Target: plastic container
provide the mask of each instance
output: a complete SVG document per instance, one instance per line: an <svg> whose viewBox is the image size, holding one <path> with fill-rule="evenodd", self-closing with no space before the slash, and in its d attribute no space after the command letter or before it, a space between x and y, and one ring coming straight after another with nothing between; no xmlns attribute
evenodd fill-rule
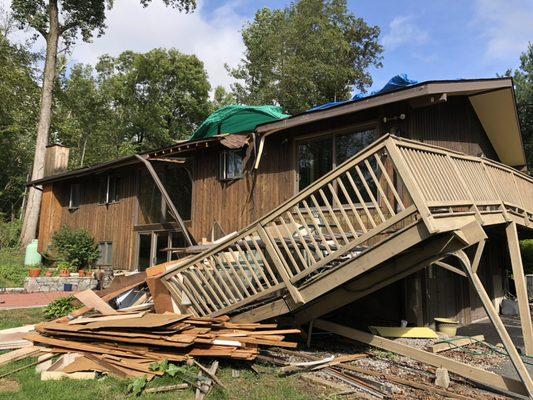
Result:
<svg viewBox="0 0 533 400"><path fill-rule="evenodd" d="M455 320L444 318L435 318L436 328L437 332L443 333L451 337L456 336L457 330L459 323L460 322Z"/></svg>
<svg viewBox="0 0 533 400"><path fill-rule="evenodd" d="M37 249L38 249L38 241L39 240L35 239L26 247L25 253L24 264L26 266L37 265L41 264L42 258Z"/></svg>
<svg viewBox="0 0 533 400"><path fill-rule="evenodd" d="M64 286L64 290L65 292L69 292L73 290L73 284L68 283L70 284L65 283Z"/></svg>

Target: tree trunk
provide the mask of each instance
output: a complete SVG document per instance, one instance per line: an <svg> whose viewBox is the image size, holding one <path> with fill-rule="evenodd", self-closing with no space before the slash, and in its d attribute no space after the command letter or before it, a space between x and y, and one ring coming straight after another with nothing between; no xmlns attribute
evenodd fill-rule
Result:
<svg viewBox="0 0 533 400"><path fill-rule="evenodd" d="M58 13L57 0L50 0L49 5L49 32L45 37L47 45L42 89L40 103L40 110L32 174L31 179L34 180L41 179L44 174L44 169L46 146L47 146L52 114L53 91L56 72L56 66L59 35L60 37ZM21 242L22 246L28 245L32 240L36 238L42 194L42 191L30 186L28 194L21 236Z"/></svg>

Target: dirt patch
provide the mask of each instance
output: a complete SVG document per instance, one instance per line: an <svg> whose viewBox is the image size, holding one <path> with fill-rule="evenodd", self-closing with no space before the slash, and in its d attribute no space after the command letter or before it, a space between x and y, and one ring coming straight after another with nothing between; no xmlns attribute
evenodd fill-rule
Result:
<svg viewBox="0 0 533 400"><path fill-rule="evenodd" d="M21 386L20 386L19 382L15 380L5 379L0 379L0 392L17 392L19 391Z"/></svg>

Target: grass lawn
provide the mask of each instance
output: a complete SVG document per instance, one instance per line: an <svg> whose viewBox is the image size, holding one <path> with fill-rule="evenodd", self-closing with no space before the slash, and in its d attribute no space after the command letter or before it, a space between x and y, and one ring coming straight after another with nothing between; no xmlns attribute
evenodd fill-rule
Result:
<svg viewBox="0 0 533 400"><path fill-rule="evenodd" d="M217 375L229 391L213 390L207 400L308 400L324 398L334 399L323 390L305 383L296 376L284 377L278 377L276 368L255 364L256 373L243 363L221 361L221 368ZM34 367L31 367L0 380L0 400L31 400L35 399L58 400L115 400L126 398L126 391L130 380L119 380L105 376L97 380L81 381L75 381L67 380L42 382ZM19 309L0 312L0 328L3 329L43 321L42 308ZM191 389L165 393L142 395L138 399L148 400L152 399L163 400L167 399L182 400L194 399L194 393ZM153 379L146 388L178 383L182 382L175 378L166 377ZM0 375L30 363L35 359L26 359L0 368ZM232 368L240 369L240 377L233 378L231 372Z"/></svg>
<svg viewBox="0 0 533 400"><path fill-rule="evenodd" d="M2 248L0 251L0 288L15 287L19 287L23 286L24 280L28 273L28 268L23 266L24 254L20 249L6 248Z"/></svg>

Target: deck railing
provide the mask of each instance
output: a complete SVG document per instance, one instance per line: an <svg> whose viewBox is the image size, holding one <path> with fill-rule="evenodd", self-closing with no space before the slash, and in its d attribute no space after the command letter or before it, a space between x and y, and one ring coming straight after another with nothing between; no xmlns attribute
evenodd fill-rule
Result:
<svg viewBox="0 0 533 400"><path fill-rule="evenodd" d="M482 157L474 157L406 140L397 140L396 144L409 169L409 173L414 177L418 183L420 195L434 216L441 216L465 210L481 214L492 212L509 212L522 217L529 223L533 216L533 178L504 165Z"/></svg>
<svg viewBox="0 0 533 400"><path fill-rule="evenodd" d="M347 263L415 219L422 218L431 231L431 218L455 212L464 211L479 213L510 209L530 218L533 207L533 181L529 177L500 164L484 159L464 155L386 135L233 237L197 256L183 266L172 268L164 275L163 281L183 310L198 315L219 315L253 303L264 302L273 297L287 292L295 303L305 302L299 291L303 286L312 284L315 278Z"/></svg>

